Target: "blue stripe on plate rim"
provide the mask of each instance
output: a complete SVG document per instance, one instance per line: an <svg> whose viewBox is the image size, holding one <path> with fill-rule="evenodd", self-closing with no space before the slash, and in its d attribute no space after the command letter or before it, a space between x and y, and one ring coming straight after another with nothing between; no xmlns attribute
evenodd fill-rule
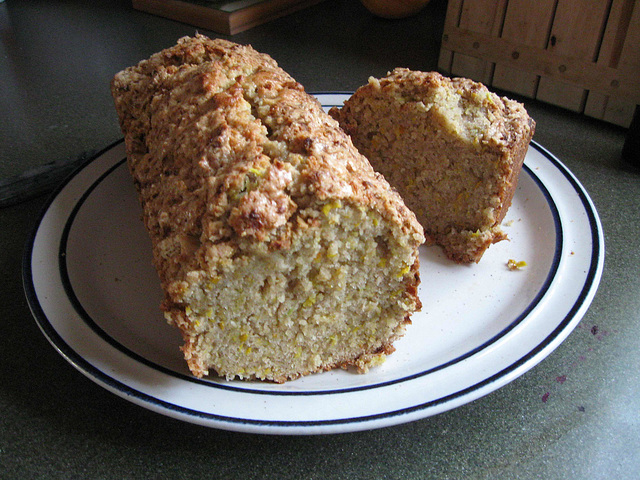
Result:
<svg viewBox="0 0 640 480"><path fill-rule="evenodd" d="M549 152L534 141L531 145L537 149L553 164L559 169L576 190L587 213L591 227L593 247L589 271L578 299L565 317L551 333L531 351L501 371L483 380L451 394L431 401L398 410L368 416L326 420L294 421L260 420L236 418L198 411L170 403L134 389L94 367L67 345L50 323L39 303L32 278L31 260L37 227L33 231L24 254L23 271L25 291L34 316L43 332L60 353L73 365L82 372L104 385L129 397L133 397L150 406L154 406L189 417L243 425L301 427L335 425L368 422L402 415L447 403L493 383L528 362L549 345L570 323L588 296L597 277L601 233L598 222L586 194L570 172ZM44 207L37 225L39 224L50 205L75 174L58 188ZM108 147L78 169L76 173L97 158L121 142L120 140ZM118 162L100 177L103 178L122 162ZM527 168L527 172L540 184L531 170ZM259 392L243 390L243 394ZM334 393L346 393L346 389ZM325 390L322 394L332 394ZM551 198L547 192L544 196Z"/></svg>
<svg viewBox="0 0 640 480"><path fill-rule="evenodd" d="M33 315L40 328L63 357L81 372L107 387L126 396L135 398L145 404L190 417L236 424L293 427L335 425L364 422L393 417L445 404L495 382L532 360L558 337L570 324L592 292L592 288L598 279L603 235L599 221L588 196L573 174L551 153L533 140L530 144L556 167L569 182L578 195L586 213L591 230L592 250L590 264L582 289L571 309L553 331L532 350L496 374L456 392L428 402L397 410L368 416L326 420L286 421L236 418L198 411L170 403L134 389L93 366L71 348L59 335L48 319L39 302L32 275L32 255L38 228L49 207L66 186L79 172L96 159L120 144L121 139L110 145L83 164L56 189L44 206L27 243L23 257L23 281L26 296ZM70 299L81 317L101 338L133 359L172 376L218 388L233 390L248 394L283 395L332 395L352 392L356 390L379 388L387 385L406 381L429 374L458 362L485 348L513 329L540 300L544 295L540 293L527 308L504 330L484 344L451 361L423 372L379 384L336 390L289 392L261 391L214 383L209 381L196 379L155 364L129 350L107 334L91 319L75 296L64 266L64 250L68 234L76 214L88 196L95 187L125 161L121 160L104 172L80 198L66 223L60 245L61 272L66 279L64 288L71 293ZM562 228L554 201L546 188L534 173L525 165L525 170L542 191L551 208L556 228L556 249L550 271L541 290L547 291L557 270L562 246Z"/></svg>
<svg viewBox="0 0 640 480"><path fill-rule="evenodd" d="M67 240L78 213L93 191L118 168L122 166L127 159L122 159L110 167L89 186L74 206L65 224L60 242L58 258L62 283L67 296L80 318L103 340L132 359L167 375L214 388L255 394L296 396L336 394L378 388L424 376L455 364L485 349L503 337L524 320L545 296L557 272L562 254L563 234L557 206L547 189L525 164L524 169L534 181L543 194L549 205L554 221L556 239L554 257L543 285L529 305L505 328L489 340L449 361L414 374L380 383L332 390L285 391L253 389L245 385L241 386L198 378L177 372L150 361L126 347L104 331L85 309L75 292L67 270Z"/></svg>

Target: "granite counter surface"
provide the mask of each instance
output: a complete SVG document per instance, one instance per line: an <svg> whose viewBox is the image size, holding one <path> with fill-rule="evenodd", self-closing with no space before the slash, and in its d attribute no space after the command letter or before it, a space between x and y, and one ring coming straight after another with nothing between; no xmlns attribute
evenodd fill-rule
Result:
<svg viewBox="0 0 640 480"><path fill-rule="evenodd" d="M41 2L10 0L0 4L0 190L4 195L0 212L0 258L4 275L0 297L4 313L0 328L0 478L257 478L538 479L633 479L640 470L640 174L621 166L620 157L625 130L532 100L521 99L537 122L535 140L556 155L577 177L592 198L602 221L606 246L605 266L598 294L580 324L548 358L512 383L474 402L425 420L377 430L322 436L261 436L214 430L161 416L113 395L80 374L51 347L32 318L22 287L21 264L26 241L50 192L66 172L121 137L108 88L109 79L117 71L175 42L180 36L194 34L195 28L132 10L128 2ZM372 17L357 1L330 0L230 38L270 54L309 91L349 91L399 65L424 70L436 69L444 11L444 2L435 0L416 17L392 22Z"/></svg>

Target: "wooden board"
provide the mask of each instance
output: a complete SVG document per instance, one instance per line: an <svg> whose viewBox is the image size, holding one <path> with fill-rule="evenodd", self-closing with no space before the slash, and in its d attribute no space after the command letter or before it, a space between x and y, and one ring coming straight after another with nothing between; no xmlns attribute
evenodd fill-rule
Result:
<svg viewBox="0 0 640 480"><path fill-rule="evenodd" d="M545 48L548 41L548 34L553 17L555 0L511 0L506 13L501 38L529 46L540 48ZM497 64L495 70L492 85L498 88L511 91L527 97L535 98L540 78L538 74L525 70L516 68L503 64Z"/></svg>
<svg viewBox="0 0 640 480"><path fill-rule="evenodd" d="M640 105L640 0L449 0L439 60L439 69L448 75L468 77L499 89L534 98L623 126L629 126L636 105Z"/></svg>
<svg viewBox="0 0 640 480"><path fill-rule="evenodd" d="M459 28L475 32L494 36L498 36L503 20L504 12L506 4L506 0L479 0L472 2L460 2L460 8L458 26ZM494 63L474 55L468 55L461 53L454 53L452 61L452 69L457 75L476 79L484 83L490 84L493 75Z"/></svg>
<svg viewBox="0 0 640 480"><path fill-rule="evenodd" d="M634 0L613 0L606 29L604 33L602 43L597 61L598 64L616 68L620 66L622 60L625 64L623 68L635 69L636 78L640 81L640 39L638 39L640 8L634 8ZM588 95L584 113L590 116L608 121L615 124L626 126L630 124L635 110L635 103L629 100L625 95L610 95L595 91L591 91Z"/></svg>
<svg viewBox="0 0 640 480"><path fill-rule="evenodd" d="M452 66L454 51L449 49L445 43L448 38L448 32L454 32L458 25L458 23L462 6L462 0L448 0L447 7L447 11L445 21L443 38L443 42L441 46L438 62L438 68L442 71L449 73L452 73Z"/></svg>
<svg viewBox="0 0 640 480"><path fill-rule="evenodd" d="M246 0L224 1L190 0L131 0L135 9L227 35L232 35L266 22L320 2L321 0Z"/></svg>
<svg viewBox="0 0 640 480"><path fill-rule="evenodd" d="M595 61L597 57L603 30L606 24L608 13L608 2L604 1L584 0L559 0L556 9L550 33L547 49L550 53L567 56L580 60ZM540 81L536 98L577 112L582 112L586 101L587 91L580 86L542 76Z"/></svg>

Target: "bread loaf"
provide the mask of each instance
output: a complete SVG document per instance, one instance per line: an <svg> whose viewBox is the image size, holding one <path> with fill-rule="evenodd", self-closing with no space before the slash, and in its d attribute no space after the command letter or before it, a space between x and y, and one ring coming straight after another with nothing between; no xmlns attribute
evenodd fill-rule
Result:
<svg viewBox="0 0 640 480"><path fill-rule="evenodd" d="M451 79L434 72L419 72L398 68L382 79L370 79L368 84L359 88L341 109L334 108L330 112L351 137L355 145L400 193L409 208L413 210L424 228L428 243L441 245L447 257L459 263L478 262L489 245L507 238L499 226L511 203L528 146L534 132L535 124L521 104L490 92L484 85L467 79Z"/></svg>
<svg viewBox="0 0 640 480"><path fill-rule="evenodd" d="M112 92L126 144L128 164L141 200L144 221L152 242L154 263L164 292L162 308L168 321L180 329L184 339L183 351L190 370L197 378L213 372L228 379L264 379L281 382L314 372L352 365L363 371L381 361L404 330L411 314L421 307L418 295L418 248L425 238L416 218L380 174L376 173L322 106L268 56L246 46L199 36L188 38L117 74L112 82Z"/></svg>

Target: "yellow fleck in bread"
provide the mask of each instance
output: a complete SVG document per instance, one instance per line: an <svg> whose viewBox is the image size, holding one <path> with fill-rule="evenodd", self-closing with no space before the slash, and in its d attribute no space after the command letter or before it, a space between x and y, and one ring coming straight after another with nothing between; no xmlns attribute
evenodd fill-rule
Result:
<svg viewBox="0 0 640 480"><path fill-rule="evenodd" d="M418 297L418 247L425 239L417 219L379 173L375 172L334 120L322 110L321 105L271 59L249 47L199 36L180 39L177 45L115 75L111 88L126 144L128 163L140 196L144 222L152 240L154 261L165 295L162 308L168 321L181 330L184 340L183 352L191 372L198 377L212 373L231 379L265 379L281 382L314 372L352 365L363 371L393 351L392 342L402 335L411 314L421 307Z"/></svg>
<svg viewBox="0 0 640 480"><path fill-rule="evenodd" d="M424 228L428 243L440 244L449 258L459 263L478 262L491 244L506 238L499 225L510 206L524 158L536 125L520 103L498 96L479 83L460 78L451 79L434 72L419 72L398 68L382 79L370 79L368 84L358 89L341 109L333 108L330 113L351 137L355 145L400 193L408 206L413 210Z"/></svg>

